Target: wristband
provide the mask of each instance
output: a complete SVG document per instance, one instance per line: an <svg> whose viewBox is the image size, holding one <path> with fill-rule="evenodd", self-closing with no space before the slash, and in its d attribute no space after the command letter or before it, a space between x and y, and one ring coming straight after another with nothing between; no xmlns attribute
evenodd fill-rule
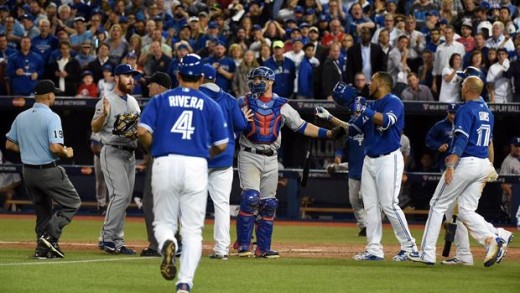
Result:
<svg viewBox="0 0 520 293"><path fill-rule="evenodd" d="M328 130L324 128L319 128L318 133L318 138L327 138L327 132Z"/></svg>
<svg viewBox="0 0 520 293"><path fill-rule="evenodd" d="M363 114L367 116L371 119L373 118L376 112L373 110L369 108L365 107L364 111L363 109Z"/></svg>

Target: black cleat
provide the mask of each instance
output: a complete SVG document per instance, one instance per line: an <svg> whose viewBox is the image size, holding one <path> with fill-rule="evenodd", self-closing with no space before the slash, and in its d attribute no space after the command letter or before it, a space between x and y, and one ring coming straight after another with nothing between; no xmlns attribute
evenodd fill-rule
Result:
<svg viewBox="0 0 520 293"><path fill-rule="evenodd" d="M64 258L64 254L61 250L57 242L58 242L57 239L56 239L49 235L45 234L40 237L38 241L38 245L40 246L46 247L49 251L49 253L53 255L57 258Z"/></svg>
<svg viewBox="0 0 520 293"><path fill-rule="evenodd" d="M362 227L364 228L361 228L358 234L359 237L363 237L366 236L366 227Z"/></svg>
<svg viewBox="0 0 520 293"><path fill-rule="evenodd" d="M153 249L148 247L148 248L143 249L141 253L140 254L141 257L159 257L161 256L157 250Z"/></svg>

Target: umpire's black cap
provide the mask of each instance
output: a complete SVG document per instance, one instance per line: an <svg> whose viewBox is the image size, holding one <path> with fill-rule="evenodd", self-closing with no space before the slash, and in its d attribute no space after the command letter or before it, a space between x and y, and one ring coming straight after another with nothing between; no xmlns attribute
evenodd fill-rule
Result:
<svg viewBox="0 0 520 293"><path fill-rule="evenodd" d="M150 83L156 83L163 87L167 89L170 89L172 85L172 83L171 79L168 74L161 72L156 72L150 77L149 82Z"/></svg>
<svg viewBox="0 0 520 293"><path fill-rule="evenodd" d="M42 95L53 92L56 93L61 93L62 91L58 88L56 88L54 83L52 80L46 79L38 82L34 90L34 94L37 95Z"/></svg>

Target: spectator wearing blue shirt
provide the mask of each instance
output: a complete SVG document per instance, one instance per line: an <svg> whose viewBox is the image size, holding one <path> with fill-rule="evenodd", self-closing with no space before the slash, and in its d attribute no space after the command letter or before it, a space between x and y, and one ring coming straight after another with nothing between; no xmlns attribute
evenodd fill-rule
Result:
<svg viewBox="0 0 520 293"><path fill-rule="evenodd" d="M33 16L29 14L25 14L20 17L24 30L24 34L25 36L29 36L31 39L39 35L40 34L40 30L35 25Z"/></svg>
<svg viewBox="0 0 520 293"><path fill-rule="evenodd" d="M174 88L178 86L178 81L176 76L178 71L178 67L180 60L184 57L189 54L190 51L188 46L185 43L181 43L177 45L176 50L176 58L172 59L166 72L170 77L172 81L172 87Z"/></svg>
<svg viewBox="0 0 520 293"><path fill-rule="evenodd" d="M58 39L51 34L51 25L48 19L42 19L39 24L40 34L31 40L32 46L32 51L38 54L43 58L44 64L48 64L49 59L52 52L58 48Z"/></svg>
<svg viewBox="0 0 520 293"><path fill-rule="evenodd" d="M264 62L264 66L271 68L275 73L275 82L273 86L273 92L280 96L285 98L289 98L293 95L294 89L294 80L296 76L296 72L295 63L291 60L283 56L284 52L284 43L281 41L275 41L273 44L273 49L274 53L273 56Z"/></svg>
<svg viewBox="0 0 520 293"><path fill-rule="evenodd" d="M84 17L82 16L78 16L74 18L74 27L76 31L76 33L72 34L70 37L70 42L74 50L79 50L79 49L81 45L84 40L91 40L93 36L91 31L86 30L86 21Z"/></svg>
<svg viewBox="0 0 520 293"><path fill-rule="evenodd" d="M31 95L37 83L37 79L43 75L44 71L44 64L42 58L37 54L31 51L31 39L28 37L23 37L20 44L21 45L21 49L10 57L7 70L7 74L11 80L12 94L19 95Z"/></svg>
<svg viewBox="0 0 520 293"><path fill-rule="evenodd" d="M236 67L235 63L233 59L225 55L226 49L224 43L219 41L216 44L214 48L214 55L206 59L204 63L210 64L216 69L217 73L216 81L215 82L223 91L227 92L231 91L231 85Z"/></svg>
<svg viewBox="0 0 520 293"><path fill-rule="evenodd" d="M88 66L88 64L96 59L96 57L92 52L92 45L90 41L89 40L85 40L82 44L79 52L75 57L79 62L82 69L86 69Z"/></svg>
<svg viewBox="0 0 520 293"><path fill-rule="evenodd" d="M318 67L320 63L318 59L314 57L314 51L315 45L312 43L307 43L303 48L304 53L304 57L301 62L298 75L298 84L297 99L314 99L313 80L313 76L316 72L316 68Z"/></svg>

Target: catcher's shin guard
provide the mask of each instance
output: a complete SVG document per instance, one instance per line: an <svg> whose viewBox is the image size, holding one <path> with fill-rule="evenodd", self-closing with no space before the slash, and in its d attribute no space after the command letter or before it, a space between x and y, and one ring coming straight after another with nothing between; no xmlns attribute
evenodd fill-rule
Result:
<svg viewBox="0 0 520 293"><path fill-rule="evenodd" d="M268 198L260 201L260 205L259 214L260 218L258 221L258 225L256 229L257 247L256 254L260 255L271 250L271 241L273 230L273 224L276 211L278 204L278 200L275 198Z"/></svg>
<svg viewBox="0 0 520 293"><path fill-rule="evenodd" d="M237 236L238 250L242 249L249 250L255 219L255 213L258 209L260 202L260 193L255 190L244 190L241 196L240 210L237 219Z"/></svg>

